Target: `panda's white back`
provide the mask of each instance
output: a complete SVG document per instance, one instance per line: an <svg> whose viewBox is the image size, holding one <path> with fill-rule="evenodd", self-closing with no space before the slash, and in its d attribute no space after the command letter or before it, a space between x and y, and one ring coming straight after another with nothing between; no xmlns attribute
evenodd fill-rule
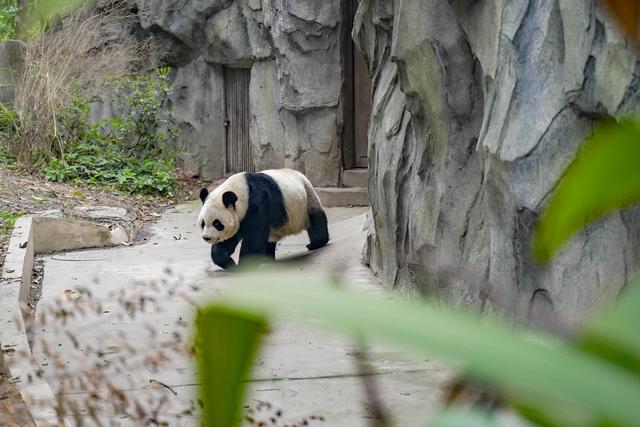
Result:
<svg viewBox="0 0 640 427"><path fill-rule="evenodd" d="M305 176L299 172L291 169L273 169L260 172L271 177L276 183L280 189L283 196L285 207L288 217L288 221L284 226L272 231L269 240L273 242L278 241L284 237L290 235L298 234L306 229L308 225L309 205L307 190L311 185Z"/></svg>

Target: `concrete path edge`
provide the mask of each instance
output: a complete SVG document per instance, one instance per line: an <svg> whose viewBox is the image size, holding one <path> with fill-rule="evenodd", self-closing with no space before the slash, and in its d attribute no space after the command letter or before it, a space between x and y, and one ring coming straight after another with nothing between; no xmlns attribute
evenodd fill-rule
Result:
<svg viewBox="0 0 640 427"><path fill-rule="evenodd" d="M48 383L39 378L37 367L32 364L32 355L27 336L25 324L29 310L27 304L32 278L34 258L36 253L113 246L125 243L127 240L120 229L110 230L107 226L72 219L31 216L22 216L17 219L11 236L0 279L0 359L5 363L19 393L26 405L36 426L40 427L59 426L60 422L54 408L55 397ZM71 425L65 421L64 426Z"/></svg>

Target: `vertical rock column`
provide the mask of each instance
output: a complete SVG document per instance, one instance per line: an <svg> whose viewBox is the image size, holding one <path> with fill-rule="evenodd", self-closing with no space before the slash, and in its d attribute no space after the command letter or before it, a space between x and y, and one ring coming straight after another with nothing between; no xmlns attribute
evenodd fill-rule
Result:
<svg viewBox="0 0 640 427"><path fill-rule="evenodd" d="M594 1L532 0L522 2L407 0L362 0L356 15L354 37L365 55L374 81L374 102L369 131L370 147L370 195L372 215L365 255L372 268L391 286L405 291L437 296L456 304L498 310L525 322L535 316L549 318L571 325L579 325L597 302L615 297L640 261L640 211L636 209L611 215L578 235L550 265L542 266L532 260L530 253L531 234L553 188L598 118L637 112L639 104L638 56ZM487 295L479 290L482 282L492 282L494 290Z"/></svg>

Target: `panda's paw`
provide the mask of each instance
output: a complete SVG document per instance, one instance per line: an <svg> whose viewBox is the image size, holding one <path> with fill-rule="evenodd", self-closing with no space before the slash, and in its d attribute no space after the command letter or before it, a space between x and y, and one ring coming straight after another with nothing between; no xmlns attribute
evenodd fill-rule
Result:
<svg viewBox="0 0 640 427"><path fill-rule="evenodd" d="M214 262L214 266L215 265L219 267L225 271L231 271L235 269L237 269L237 264L231 259L227 260L229 261L221 262L218 260L219 262Z"/></svg>
<svg viewBox="0 0 640 427"><path fill-rule="evenodd" d="M316 250L321 248L327 245L328 242L312 242L305 246L310 251Z"/></svg>
<svg viewBox="0 0 640 427"><path fill-rule="evenodd" d="M236 273L239 271L239 267L238 266L234 264L235 265L231 265L224 268L223 271L227 273Z"/></svg>

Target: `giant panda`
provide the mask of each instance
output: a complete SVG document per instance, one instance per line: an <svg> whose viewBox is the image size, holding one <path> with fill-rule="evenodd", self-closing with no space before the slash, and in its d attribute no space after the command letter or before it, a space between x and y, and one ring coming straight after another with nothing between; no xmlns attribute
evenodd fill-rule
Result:
<svg viewBox="0 0 640 427"><path fill-rule="evenodd" d="M312 250L325 246L329 240L326 215L318 196L309 180L300 172L290 169L276 169L259 172L243 172L232 175L210 193L206 187L200 191L200 198L203 204L198 217L198 224L201 229L202 238L211 245L211 256L213 263L225 269L233 268L237 265L231 257L241 240L240 260L253 256L261 256L275 259L276 242L286 236L297 234L306 229L310 240L307 249Z"/></svg>

